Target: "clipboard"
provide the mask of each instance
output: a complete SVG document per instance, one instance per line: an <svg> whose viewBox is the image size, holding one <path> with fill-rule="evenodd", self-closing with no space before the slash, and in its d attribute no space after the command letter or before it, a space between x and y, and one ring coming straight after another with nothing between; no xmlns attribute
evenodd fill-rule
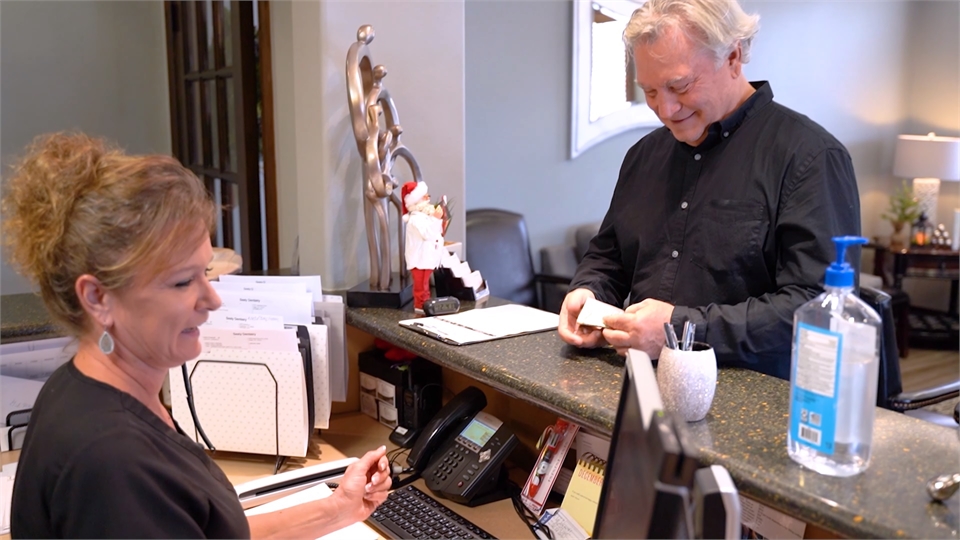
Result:
<svg viewBox="0 0 960 540"><path fill-rule="evenodd" d="M474 309L451 315L418 318L399 321L400 325L448 344L458 346L556 329L559 323L559 315L519 304L510 304L494 307Z"/></svg>

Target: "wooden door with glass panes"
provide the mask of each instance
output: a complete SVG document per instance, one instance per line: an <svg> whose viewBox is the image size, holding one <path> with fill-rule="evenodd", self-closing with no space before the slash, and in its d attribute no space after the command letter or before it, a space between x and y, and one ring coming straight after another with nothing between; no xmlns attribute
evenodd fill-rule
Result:
<svg viewBox="0 0 960 540"><path fill-rule="evenodd" d="M231 248L243 257L243 272L264 270L259 137L257 117L257 87L254 3L246 1L201 0L165 2L172 133L174 155L203 181L220 209L215 232L212 239L215 246Z"/></svg>

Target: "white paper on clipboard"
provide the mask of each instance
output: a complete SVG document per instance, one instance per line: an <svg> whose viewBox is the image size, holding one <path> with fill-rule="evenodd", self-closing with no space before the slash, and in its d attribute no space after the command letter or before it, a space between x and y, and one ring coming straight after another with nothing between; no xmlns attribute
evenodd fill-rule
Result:
<svg viewBox="0 0 960 540"><path fill-rule="evenodd" d="M462 345L555 329L559 323L559 315L519 304L507 305L471 310L451 315L418 318L399 321L401 325L449 344Z"/></svg>

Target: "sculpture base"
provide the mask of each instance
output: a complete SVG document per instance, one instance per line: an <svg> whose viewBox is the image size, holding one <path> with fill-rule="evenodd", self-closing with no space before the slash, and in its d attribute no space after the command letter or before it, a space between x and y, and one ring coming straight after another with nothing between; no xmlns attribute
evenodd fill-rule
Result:
<svg viewBox="0 0 960 540"><path fill-rule="evenodd" d="M413 284L411 278L402 283L400 273L393 273L389 289L380 291L371 288L370 281L366 280L347 291L346 301L349 307L385 307L398 309L413 300Z"/></svg>

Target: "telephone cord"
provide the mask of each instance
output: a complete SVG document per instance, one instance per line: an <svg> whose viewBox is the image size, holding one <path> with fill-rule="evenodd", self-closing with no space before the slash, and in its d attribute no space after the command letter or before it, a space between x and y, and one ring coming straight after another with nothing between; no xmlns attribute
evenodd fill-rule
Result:
<svg viewBox="0 0 960 540"><path fill-rule="evenodd" d="M523 504L521 497L521 487L511 480L507 483L513 505L516 512L521 519L535 537L540 537L537 531L540 531L549 540L553 540L553 535L549 527L545 524L539 524L539 517Z"/></svg>

